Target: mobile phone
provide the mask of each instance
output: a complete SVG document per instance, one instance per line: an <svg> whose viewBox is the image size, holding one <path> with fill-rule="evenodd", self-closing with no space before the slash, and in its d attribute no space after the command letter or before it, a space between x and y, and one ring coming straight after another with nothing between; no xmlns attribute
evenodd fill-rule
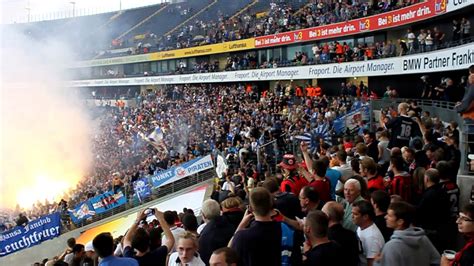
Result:
<svg viewBox="0 0 474 266"><path fill-rule="evenodd" d="M253 211L250 205L248 205L247 211L248 213L252 213Z"/></svg>
<svg viewBox="0 0 474 266"><path fill-rule="evenodd" d="M154 215L155 214L155 210L151 208L147 208L144 212L145 215L150 216Z"/></svg>

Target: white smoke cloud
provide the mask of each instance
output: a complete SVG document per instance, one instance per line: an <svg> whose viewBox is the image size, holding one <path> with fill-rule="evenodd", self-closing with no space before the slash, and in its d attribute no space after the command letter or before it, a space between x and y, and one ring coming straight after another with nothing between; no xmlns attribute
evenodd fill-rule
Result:
<svg viewBox="0 0 474 266"><path fill-rule="evenodd" d="M90 124L85 111L81 109L82 102L73 96L72 89L66 87L67 74L63 67L69 64L73 59L68 47L58 40L38 41L30 39L23 35L3 28L0 53L1 61L0 129L1 135L0 149L1 153L0 168L0 207L14 208L17 203L22 207L29 207L38 200L56 200L65 192L74 187L87 172L91 161L90 138Z"/></svg>

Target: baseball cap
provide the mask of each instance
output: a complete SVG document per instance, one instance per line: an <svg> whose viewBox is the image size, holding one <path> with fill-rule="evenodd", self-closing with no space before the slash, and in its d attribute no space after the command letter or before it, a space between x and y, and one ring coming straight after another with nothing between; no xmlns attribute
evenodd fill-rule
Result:
<svg viewBox="0 0 474 266"><path fill-rule="evenodd" d="M84 250L86 252L90 251L94 252L94 249L92 241L88 241L90 242L86 243Z"/></svg>
<svg viewBox="0 0 474 266"><path fill-rule="evenodd" d="M283 158L279 165L281 168L289 170L293 170L297 168L295 156L291 154L285 154L283 157Z"/></svg>

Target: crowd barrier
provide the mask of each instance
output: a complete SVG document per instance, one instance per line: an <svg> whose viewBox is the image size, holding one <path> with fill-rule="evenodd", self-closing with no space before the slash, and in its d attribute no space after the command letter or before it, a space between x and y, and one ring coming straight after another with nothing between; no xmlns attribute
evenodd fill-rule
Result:
<svg viewBox="0 0 474 266"><path fill-rule="evenodd" d="M216 177L215 169L210 155L207 155L150 176L140 179L135 182L135 193L129 197L122 191L110 191L99 195L77 205L70 214L74 224L67 225L60 222L60 213L42 216L36 220L29 222L27 226L18 226L8 231L0 233L0 257L5 256L58 236L67 232L104 219L123 212L154 200L190 187L197 184ZM149 187L149 193L143 194L143 179L150 180ZM151 179L160 180L159 186L152 186ZM76 215L81 211L87 214L80 218ZM42 238L37 233L41 232Z"/></svg>

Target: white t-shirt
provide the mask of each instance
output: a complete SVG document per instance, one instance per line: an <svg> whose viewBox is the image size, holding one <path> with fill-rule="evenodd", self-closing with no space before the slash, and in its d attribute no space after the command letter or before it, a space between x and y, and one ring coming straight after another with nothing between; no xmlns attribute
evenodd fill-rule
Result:
<svg viewBox="0 0 474 266"><path fill-rule="evenodd" d="M176 261L178 261L178 252L175 252L170 255L168 263L168 266L180 266L181 264L181 263ZM198 257L195 256L190 262L186 263L187 266L205 266L205 264L198 255Z"/></svg>
<svg viewBox="0 0 474 266"><path fill-rule="evenodd" d="M340 172L343 179L346 180L353 176L354 176L354 174L350 165L348 164L344 164L340 166L335 166L331 168Z"/></svg>
<svg viewBox="0 0 474 266"><path fill-rule="evenodd" d="M371 259L380 253L385 243L383 236L378 228L374 222L372 225L363 230L359 226L357 229L357 234L360 242L360 246L362 250L359 255L360 261L360 266L364 266L367 265L367 258Z"/></svg>
<svg viewBox="0 0 474 266"><path fill-rule="evenodd" d="M200 225L199 226L197 229L197 233L200 234L201 234L201 233L207 224L208 223L204 223Z"/></svg>
<svg viewBox="0 0 474 266"><path fill-rule="evenodd" d="M388 148L389 141L387 140L386 140L379 141L378 146L379 147L381 147L383 153L381 157L381 158L378 163L381 164L383 164L390 161L390 151Z"/></svg>
<svg viewBox="0 0 474 266"><path fill-rule="evenodd" d="M69 265L72 264L73 258L74 260L74 254L72 253L70 253L66 255L64 259L64 262L68 263Z"/></svg>
<svg viewBox="0 0 474 266"><path fill-rule="evenodd" d="M230 191L234 189L235 187L234 183L231 180L230 182L226 181L226 183L225 181L222 187L222 190L226 190Z"/></svg>
<svg viewBox="0 0 474 266"><path fill-rule="evenodd" d="M408 43L413 43L415 39L416 38L414 33L413 32L409 32L411 33L408 33L407 37L408 41Z"/></svg>

